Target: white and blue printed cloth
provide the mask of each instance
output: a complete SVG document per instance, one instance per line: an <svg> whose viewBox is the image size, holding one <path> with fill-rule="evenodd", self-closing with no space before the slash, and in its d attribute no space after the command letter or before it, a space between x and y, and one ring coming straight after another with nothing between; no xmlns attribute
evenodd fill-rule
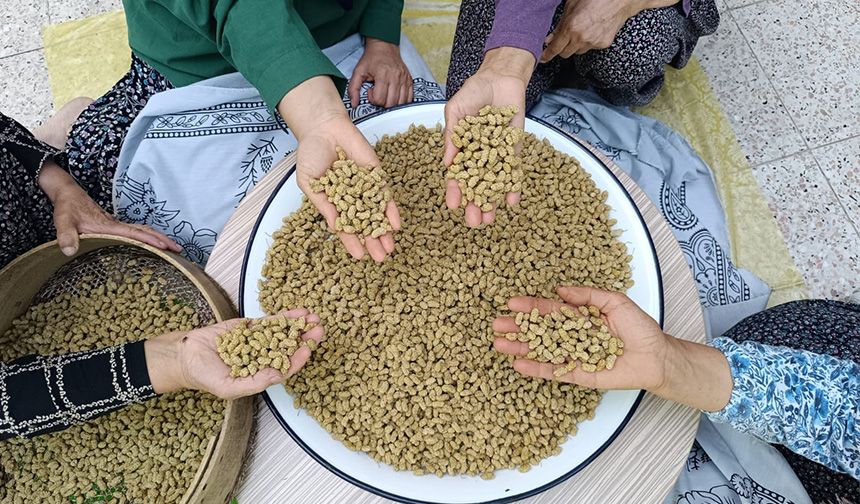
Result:
<svg viewBox="0 0 860 504"><path fill-rule="evenodd" d="M731 260L725 214L710 170L683 138L661 122L609 104L594 93L586 90L562 89L545 93L530 112L532 116L581 138L597 148L633 178L659 209L679 243L695 280L707 323L708 339L716 338L744 318L765 308L770 294L770 288L752 273L735 266ZM732 428L732 424L712 422L703 414L693 448L673 490L666 498L665 504L803 504L811 502L799 480L780 453L771 446L753 436L755 429L741 428L746 434Z"/></svg>
<svg viewBox="0 0 860 504"><path fill-rule="evenodd" d="M114 181L114 207L117 218L124 222L148 225L172 238L183 247L183 255L203 267L207 261L219 234L238 204L271 167L296 148L296 139L278 115L270 113L256 89L237 72L156 94L148 102L133 123L123 144ZM401 55L413 78L414 102L444 99L444 94L414 46L403 35L400 46ZM344 75L350 76L363 53L363 40L357 33L323 51ZM354 120L382 109L368 102L367 93L371 86L368 82L361 89L360 103L353 109L345 95L343 102Z"/></svg>
<svg viewBox="0 0 860 504"><path fill-rule="evenodd" d="M751 272L738 268L732 263L725 214L710 170L683 137L659 121L610 104L591 91L570 89L561 89L545 93L530 112L532 116L583 139L601 151L632 178L660 210L679 243L697 284L700 300L707 315L709 337L717 337L742 319L765 308L770 295L770 288Z"/></svg>

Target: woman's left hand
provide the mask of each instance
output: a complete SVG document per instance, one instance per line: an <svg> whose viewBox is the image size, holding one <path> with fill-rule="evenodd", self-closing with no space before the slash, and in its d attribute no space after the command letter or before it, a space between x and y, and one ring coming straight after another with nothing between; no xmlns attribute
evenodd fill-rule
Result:
<svg viewBox="0 0 860 504"><path fill-rule="evenodd" d="M566 59L575 54L583 54L592 49L606 49L612 44L621 28L627 20L647 8L663 7L675 4L679 0L566 0L562 18L555 29L546 39L547 46L541 57L540 62L545 63L558 56Z"/></svg>
<svg viewBox="0 0 860 504"><path fill-rule="evenodd" d="M387 108L411 102L413 98L413 82L412 77L401 57L399 47L391 43L368 37L365 41L364 53L355 68L348 86L348 94L353 108L359 104L361 87L364 82L373 82L373 86L368 92L368 98L371 104Z"/></svg>
<svg viewBox="0 0 860 504"><path fill-rule="evenodd" d="M147 226L121 223L95 203L70 175L52 161L47 161L39 174L39 184L54 206L53 217L59 246L65 255L70 256L77 252L79 243L79 235L85 233L98 233L134 239L161 249L180 252L181 248L175 241Z"/></svg>

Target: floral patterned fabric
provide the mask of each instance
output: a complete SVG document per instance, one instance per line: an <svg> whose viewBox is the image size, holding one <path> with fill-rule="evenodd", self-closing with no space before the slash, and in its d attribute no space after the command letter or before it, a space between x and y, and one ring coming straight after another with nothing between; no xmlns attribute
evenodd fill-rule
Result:
<svg viewBox="0 0 860 504"><path fill-rule="evenodd" d="M51 202L38 185L39 173L45 161L52 159L61 167L65 167L64 154L37 139L23 126L13 119L0 113L0 268L30 249L55 238Z"/></svg>
<svg viewBox="0 0 860 504"><path fill-rule="evenodd" d="M122 144L132 122L153 94L173 88L169 80L132 53L130 69L107 93L96 100L80 114L72 128L66 146L68 158L69 171L97 204L108 211L112 211L112 191L113 181Z"/></svg>
<svg viewBox="0 0 860 504"><path fill-rule="evenodd" d="M857 436L857 419L860 414L860 366L855 362L809 352L751 342L737 343L727 338L716 338L712 344L725 354L730 364L734 385L730 401L722 411L707 414L713 421L728 423L738 430L750 433L768 442L785 445L792 450L831 469L849 474L860 480L860 440Z"/></svg>

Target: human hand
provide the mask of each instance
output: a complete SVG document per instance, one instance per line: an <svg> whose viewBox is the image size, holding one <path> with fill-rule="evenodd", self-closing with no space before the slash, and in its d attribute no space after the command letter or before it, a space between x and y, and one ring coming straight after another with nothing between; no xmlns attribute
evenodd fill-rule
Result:
<svg viewBox="0 0 860 504"><path fill-rule="evenodd" d="M229 400L258 393L270 386L281 382L298 372L310 358L311 350L306 346L300 346L290 358L290 367L285 377L275 369L264 369L251 376L240 378L231 378L231 369L221 358L217 349L216 340L219 335L242 323L243 319L231 320L186 332L180 331L165 334L145 342L146 361L153 389L159 394L184 389L205 391L224 399ZM320 318L304 309L294 309L271 317L285 316L292 319L305 316L308 322L319 324ZM314 339L318 344L325 335L322 326L317 325L302 335L303 340Z"/></svg>
<svg viewBox="0 0 860 504"><path fill-rule="evenodd" d="M310 188L311 180L320 178L331 166L337 158L336 146L342 147L348 159L354 160L359 166L379 166L379 161L374 150L349 118L331 79L326 76L320 76L309 79L292 90L281 101L278 108L298 139L297 160L297 184L326 220L333 233L339 212L323 192L315 192ZM362 241L357 235L340 232L338 236L348 252L356 259L362 259L366 250L375 261L380 262L394 250L394 240L391 232L378 238L364 237ZM385 213L394 231L399 230L401 226L400 216L394 201L388 203Z"/></svg>
<svg viewBox="0 0 860 504"><path fill-rule="evenodd" d="M70 175L50 160L44 164L40 173L38 183L53 205L53 217L58 244L65 255L70 256L77 252L79 244L79 235L85 233L98 233L134 239L161 249L180 252L181 248L175 241L145 225L121 223L98 206Z"/></svg>
<svg viewBox="0 0 860 504"><path fill-rule="evenodd" d="M624 341L624 354L617 359L614 368L591 373L584 371L579 367L559 377L554 376L554 371L565 366L539 362L521 358L514 361L514 369L524 375L573 383L591 388L610 389L657 389L665 382L665 360L668 350L668 338L657 323L624 294L583 287L561 287L556 291L566 303L548 299L529 297L514 297L509 300L508 306L512 311L528 313L536 307L542 315L559 309L566 304L570 306L593 305L599 308L612 335ZM529 352L528 343L508 340L498 336L494 342L494 348L500 352L522 357ZM503 333L520 331L512 317L498 317L493 324L494 331Z"/></svg>
<svg viewBox="0 0 860 504"><path fill-rule="evenodd" d="M661 7L675 4L678 0L566 0L563 16L553 32L546 39L547 46L541 57L540 62L545 63L557 56L568 58L575 54L583 54L589 50L608 48L614 41L618 32L627 20L647 8Z"/></svg>
<svg viewBox="0 0 860 504"><path fill-rule="evenodd" d="M715 411L722 409L728 401L733 387L732 379L726 358L720 351L712 347L678 339L664 333L660 326L624 294L585 287L560 287L556 291L568 306L594 305L599 308L611 334L624 342L624 354L617 359L613 368L590 373L578 367L556 378L554 371L565 366L518 358L514 362L514 369L527 376L557 380L597 389L644 389L661 397L702 410ZM508 306L512 311L528 313L536 307L542 315L559 309L564 304L554 300L530 297L517 297L509 299ZM497 351L519 357L526 355L529 351L528 344L497 337L492 344ZM512 317L499 317L492 322L494 331L502 333L520 331Z"/></svg>
<svg viewBox="0 0 860 504"><path fill-rule="evenodd" d="M372 82L373 86L368 90L368 98L371 104L388 108L394 106L411 102L413 98L413 82L411 74L402 59L398 45L377 39L366 37L365 42L364 53L357 64L349 81L348 94L353 108L359 104L361 86L365 82Z"/></svg>
<svg viewBox="0 0 860 504"><path fill-rule="evenodd" d="M465 82L458 92L445 105L445 148L443 160L445 167L450 166L459 150L453 143L452 136L454 128L462 118L468 115L477 115L480 109L487 105L500 106L516 105L518 111L511 121L511 126L523 128L525 123L525 91L534 68L535 58L530 52L517 48L501 47L487 52L479 70ZM471 227L492 223L495 217L495 208L485 213L471 201L465 208L465 220L467 225ZM448 179L446 189L446 205L452 210L460 207L462 194L456 180ZM506 198L507 205L516 205L520 199L520 193L507 193Z"/></svg>

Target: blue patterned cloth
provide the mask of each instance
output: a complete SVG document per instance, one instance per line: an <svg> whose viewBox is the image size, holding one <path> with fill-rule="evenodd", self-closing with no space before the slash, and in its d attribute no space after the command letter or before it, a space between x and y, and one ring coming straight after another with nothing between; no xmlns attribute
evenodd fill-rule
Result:
<svg viewBox="0 0 860 504"><path fill-rule="evenodd" d="M730 401L722 411L707 414L713 421L730 424L739 431L749 433L767 442L785 445L793 451L837 471L845 472L860 480L860 442L857 419L860 414L860 366L853 362L811 352L747 342L739 344L728 338L717 338L711 343L726 355L730 365L734 386Z"/></svg>

